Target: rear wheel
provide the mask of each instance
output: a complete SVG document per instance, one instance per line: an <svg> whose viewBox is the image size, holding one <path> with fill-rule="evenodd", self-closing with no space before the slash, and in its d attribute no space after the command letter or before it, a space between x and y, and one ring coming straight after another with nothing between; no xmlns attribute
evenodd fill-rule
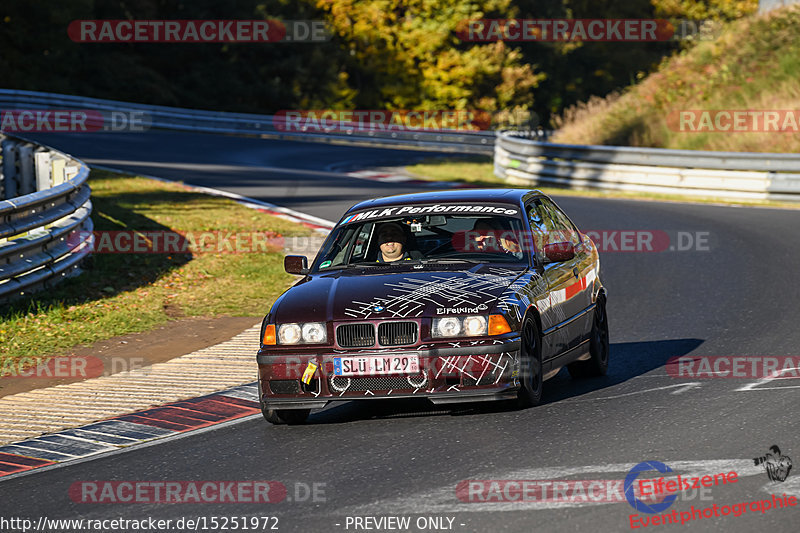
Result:
<svg viewBox="0 0 800 533"><path fill-rule="evenodd" d="M604 298L599 298L595 307L592 328L590 336L590 359L583 361L577 361L568 365L568 370L573 378L601 376L606 375L608 367L610 349L608 327L608 323Z"/></svg>
<svg viewBox="0 0 800 533"><path fill-rule="evenodd" d="M537 326L534 320L528 318L523 322L521 340L521 386L518 392L518 399L517 404L521 407L531 407L541 404L543 389L543 378L540 340Z"/></svg>

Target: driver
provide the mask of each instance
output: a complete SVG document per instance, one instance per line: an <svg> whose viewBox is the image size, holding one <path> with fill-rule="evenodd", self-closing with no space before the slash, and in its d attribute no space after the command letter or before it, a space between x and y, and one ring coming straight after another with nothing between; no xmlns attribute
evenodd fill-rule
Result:
<svg viewBox="0 0 800 533"><path fill-rule="evenodd" d="M391 222L382 224L378 231L378 242L380 247L380 251L376 262L385 263L401 260L410 260L412 258L408 252L404 250L407 239L406 235L401 226L396 223Z"/></svg>

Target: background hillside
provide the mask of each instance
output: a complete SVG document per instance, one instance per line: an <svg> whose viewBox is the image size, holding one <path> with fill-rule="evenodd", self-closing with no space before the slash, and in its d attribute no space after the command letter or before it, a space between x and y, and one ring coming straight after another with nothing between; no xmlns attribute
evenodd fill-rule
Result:
<svg viewBox="0 0 800 533"><path fill-rule="evenodd" d="M688 149L771 152L797 152L800 147L800 137L796 131L773 133L682 132L671 122L680 110L800 110L800 7L787 7L762 16L752 15L725 25L722 35L714 41L702 42L665 60L659 68L639 83L604 98L597 98L566 110L560 120L553 121L560 129L553 141L569 143L624 145Z"/></svg>

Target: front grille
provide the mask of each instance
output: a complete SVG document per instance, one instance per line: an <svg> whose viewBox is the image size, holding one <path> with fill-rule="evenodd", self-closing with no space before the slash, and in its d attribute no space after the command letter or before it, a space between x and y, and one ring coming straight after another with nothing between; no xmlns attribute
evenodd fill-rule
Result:
<svg viewBox="0 0 800 533"><path fill-rule="evenodd" d="M362 323L358 324L347 324L338 326L336 330L336 335L339 346L349 348L370 347L375 344L375 333L374 326L369 323Z"/></svg>
<svg viewBox="0 0 800 533"><path fill-rule="evenodd" d="M379 344L385 346L391 346L408 345L416 343L417 339L417 322L405 321L407 322L388 322L379 324L378 331L378 336Z"/></svg>
<svg viewBox="0 0 800 533"><path fill-rule="evenodd" d="M339 376L331 377L329 381L332 392L361 392L369 390L374 391L381 391L411 389L422 388L428 384L427 376L423 374L412 376L361 377L351 377L351 378Z"/></svg>
<svg viewBox="0 0 800 533"><path fill-rule="evenodd" d="M269 382L269 386L273 394L295 394L300 392L299 382L296 380L273 380Z"/></svg>

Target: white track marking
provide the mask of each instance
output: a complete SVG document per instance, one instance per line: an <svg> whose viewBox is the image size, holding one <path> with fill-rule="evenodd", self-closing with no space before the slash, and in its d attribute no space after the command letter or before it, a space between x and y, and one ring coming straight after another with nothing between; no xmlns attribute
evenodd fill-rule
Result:
<svg viewBox="0 0 800 533"><path fill-rule="evenodd" d="M764 485L761 490L771 495L774 494L781 497L784 493L788 496L793 496L800 497L800 476L795 475L795 476L790 475L784 482L770 482Z"/></svg>
<svg viewBox="0 0 800 533"><path fill-rule="evenodd" d="M100 164L90 163L90 167L138 176L163 182L179 184L196 191L205 193L210 195L226 197L234 200L247 207L259 209L267 209L279 213L281 217L294 222L304 222L323 227L319 229L326 233L335 226L336 222L331 221L305 213L234 193L218 189L190 184L184 182L141 173ZM141 165L141 163L133 161L124 161L92 159L96 162L100 163ZM200 165L201 169L208 169L209 165ZM180 164L177 168L186 168L188 165Z"/></svg>
<svg viewBox="0 0 800 533"><path fill-rule="evenodd" d="M562 400L560 403L582 402L588 402L600 400L606 400L632 396L660 390L678 388L670 394L681 394L685 392L702 386L701 382L690 382L688 383L684 383L659 387L610 396L582 399L584 398Z"/></svg>
<svg viewBox="0 0 800 533"><path fill-rule="evenodd" d="M385 500L378 500L365 504L345 507L336 512L343 515L394 514L426 514L468 512L487 512L554 509L594 506L628 502L596 502L592 501L570 502L483 502L468 503L460 501L456 494L456 486L459 480L455 480L450 483L411 495ZM596 474L616 473L621 481L636 463L620 463L594 466L534 468L469 476L469 479L546 480L575 480L574 476L597 479ZM761 469L753 465L752 459L718 459L713 460L675 461L664 461L675 472L664 476L669 477L679 473L683 476L703 476L736 471L739 478L760 475L764 475Z"/></svg>
<svg viewBox="0 0 800 533"><path fill-rule="evenodd" d="M776 380L785 379L798 379L796 378L785 378L780 376L780 374L775 376L770 376L762 378L754 382L749 383L735 390L736 391L765 390L776 390L800 388L800 385L792 385L780 387L760 387L760 385ZM781 372L795 370L800 370L800 368L786 368L779 371Z"/></svg>

